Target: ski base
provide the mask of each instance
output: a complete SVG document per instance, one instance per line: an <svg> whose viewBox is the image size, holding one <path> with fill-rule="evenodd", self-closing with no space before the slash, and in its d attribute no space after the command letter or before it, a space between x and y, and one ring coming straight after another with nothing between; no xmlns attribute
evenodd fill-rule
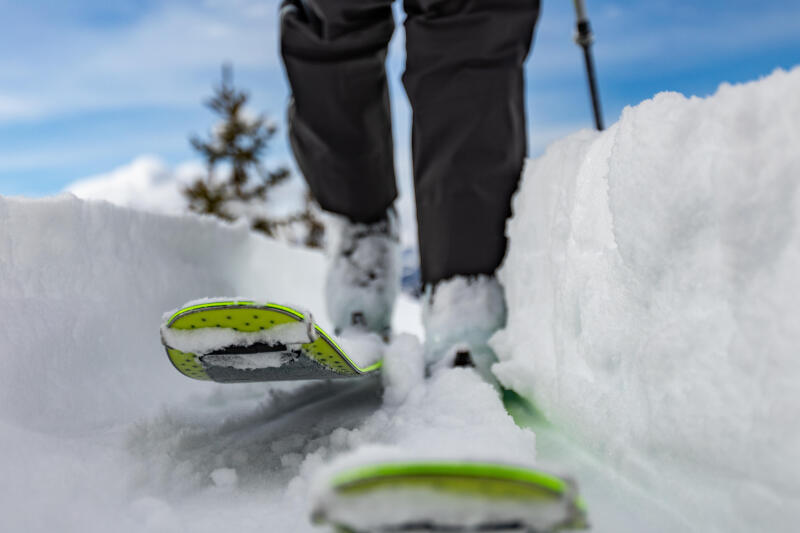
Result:
<svg viewBox="0 0 800 533"><path fill-rule="evenodd" d="M501 464L457 461L453 462L415 462L378 464L347 470L334 477L326 491L317 499L313 517L316 523L332 525L340 531L353 533L390 532L546 532L587 528L585 507L572 480L534 469Z"/></svg>
<svg viewBox="0 0 800 533"><path fill-rule="evenodd" d="M162 341L169 359L177 370L187 377L223 383L350 378L372 374L380 368L380 362L363 369L352 361L328 334L303 313L287 306L249 301L218 301L186 306L172 314L162 327ZM206 341L201 349L197 349L198 339Z"/></svg>

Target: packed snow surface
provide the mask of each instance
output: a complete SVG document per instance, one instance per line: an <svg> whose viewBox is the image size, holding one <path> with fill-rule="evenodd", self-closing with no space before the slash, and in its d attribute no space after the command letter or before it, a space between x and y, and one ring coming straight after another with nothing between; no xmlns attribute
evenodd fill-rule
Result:
<svg viewBox="0 0 800 533"><path fill-rule="evenodd" d="M551 146L542 158L528 163L508 228L511 246L500 276L508 294L509 324L493 343L503 362L494 368L502 382L531 397L554 422L620 472L684 515L699 531L797 531L800 514L800 196L800 67L788 72L778 71L761 81L735 86L724 85L708 100L666 92L623 112L621 120L601 135L583 131Z"/></svg>
<svg viewBox="0 0 800 533"><path fill-rule="evenodd" d="M417 336L399 334L387 348L382 376L337 382L223 385L188 380L171 367L158 339L162 313L196 297L237 294L259 301L303 304L327 330L323 298L325 258L208 219L151 214L67 196L42 200L0 199L0 530L44 532L314 531L308 519L312 499L324 492L325 479L338 469L372 460L468 458L559 468L579 479L595 532L792 532L800 521L800 408L799 309L800 214L800 68L743 86L724 86L708 100L664 93L624 113L621 121L602 134L583 132L563 140L527 167L509 227L510 249L500 277L508 296L508 327L491 340L502 362L494 367L501 381L533 399L556 425L520 430L508 417L495 391L471 370L438 368L425 380L423 349ZM418 307L400 296L394 325L419 332Z"/></svg>

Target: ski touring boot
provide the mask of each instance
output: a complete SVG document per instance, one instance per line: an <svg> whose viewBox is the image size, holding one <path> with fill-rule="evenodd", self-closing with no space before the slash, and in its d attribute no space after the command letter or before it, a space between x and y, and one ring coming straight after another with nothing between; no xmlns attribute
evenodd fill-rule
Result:
<svg viewBox="0 0 800 533"><path fill-rule="evenodd" d="M496 358L488 343L491 336L506 324L506 307L503 289L495 277L484 275L471 277L458 276L426 288L423 310L423 322L425 326L425 355L427 364L433 370L443 367L473 367L488 382L496 385L496 380L491 372L491 367Z"/></svg>
<svg viewBox="0 0 800 533"><path fill-rule="evenodd" d="M326 282L326 300L328 313L333 323L336 336L351 330L375 333L387 340L390 335L393 306L400 287L400 248L397 215L391 208L382 219L370 224L357 223L341 219L337 242L333 242Z"/></svg>

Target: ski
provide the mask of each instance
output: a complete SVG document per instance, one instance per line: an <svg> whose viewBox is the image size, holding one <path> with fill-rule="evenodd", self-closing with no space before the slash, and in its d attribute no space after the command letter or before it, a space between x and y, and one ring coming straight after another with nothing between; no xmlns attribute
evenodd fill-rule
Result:
<svg viewBox="0 0 800 533"><path fill-rule="evenodd" d="M314 501L313 520L345 532L446 532L465 531L498 532L546 532L586 528L585 507L572 480L530 467L489 462L435 461L381 462L362 465L342 471L330 478ZM161 338L169 359L179 372L190 378L223 383L355 378L378 374L382 365L380 361L364 367L358 365L335 340L314 322L311 314L288 306L247 300L204 300L190 303L166 316L161 328ZM507 409L519 424L530 421L536 414L527 401L510 391L504 391L504 402ZM468 354L456 355L454 366L472 366Z"/></svg>
<svg viewBox="0 0 800 533"><path fill-rule="evenodd" d="M380 362L364 367L357 365L323 329L314 323L311 314L283 305L251 301L226 300L189 304L168 315L161 329L161 338L169 360L179 372L190 378L223 383L323 379L357 378L375 373L381 366Z"/></svg>
<svg viewBox="0 0 800 533"><path fill-rule="evenodd" d="M408 462L372 464L346 470L333 477L323 492L316 498L312 518L317 524L327 524L345 532L437 532L441 531L522 532L549 532L567 529L582 529L587 528L585 506L578 493L576 484L569 479L553 475L540 470L514 465L465 461L446 461L442 462Z"/></svg>

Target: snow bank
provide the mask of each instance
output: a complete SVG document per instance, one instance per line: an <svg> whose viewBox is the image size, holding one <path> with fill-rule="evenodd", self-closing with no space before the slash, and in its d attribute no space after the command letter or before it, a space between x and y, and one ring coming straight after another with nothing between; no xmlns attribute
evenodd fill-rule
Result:
<svg viewBox="0 0 800 533"><path fill-rule="evenodd" d="M160 345L158 332L162 312L199 296L242 295L277 302L299 301L312 308L320 308L324 261L319 254L291 248L250 233L245 227L224 226L210 219L162 216L119 208L105 202L88 202L67 195L44 200L0 199L0 409L0 418L30 428L71 431L130 421L193 391L198 392L209 384L189 381L172 369Z"/></svg>
<svg viewBox="0 0 800 533"><path fill-rule="evenodd" d="M186 379L171 367L158 340L162 313L198 296L245 295L255 299L291 303L296 301L320 310L324 261L320 254L287 247L249 232L244 226L227 226L209 218L156 215L66 196L41 200L0 198L0 440L3 444L0 456L0 531L216 531L229 526L238 531L263 530L263 523L278 523L277 530L289 531L306 518L283 509L278 487L269 486L256 493L239 492L236 487L257 476L271 479L267 471L284 456L278 452L259 462L260 455L272 443L291 438L278 429L261 441L252 438L254 421L266 409L287 408L265 384L230 388ZM240 476L233 469L249 459Z"/></svg>
<svg viewBox="0 0 800 533"><path fill-rule="evenodd" d="M306 486L316 461L342 451L356 437L344 438L381 407L379 380L351 383L218 385L186 379L172 368L158 339L162 313L200 296L240 296L321 310L325 264L321 254L289 247L251 233L243 226L229 226L209 218L157 215L66 195L42 200L0 198L0 466L0 531L218 531L225 528L240 531L311 531L305 491L286 493L286 485L302 473L293 486ZM419 325L401 312L396 325ZM314 318L325 328L330 327L322 312Z"/></svg>
<svg viewBox="0 0 800 533"><path fill-rule="evenodd" d="M534 399L550 418L703 531L795 531L800 514L800 221L800 67L789 72L777 71L761 81L735 86L724 85L707 100L666 93L624 111L620 121L603 133L581 132L551 146L543 157L528 164L508 228L510 247L501 275L509 303L509 326L492 340L502 360L494 369L500 380Z"/></svg>

